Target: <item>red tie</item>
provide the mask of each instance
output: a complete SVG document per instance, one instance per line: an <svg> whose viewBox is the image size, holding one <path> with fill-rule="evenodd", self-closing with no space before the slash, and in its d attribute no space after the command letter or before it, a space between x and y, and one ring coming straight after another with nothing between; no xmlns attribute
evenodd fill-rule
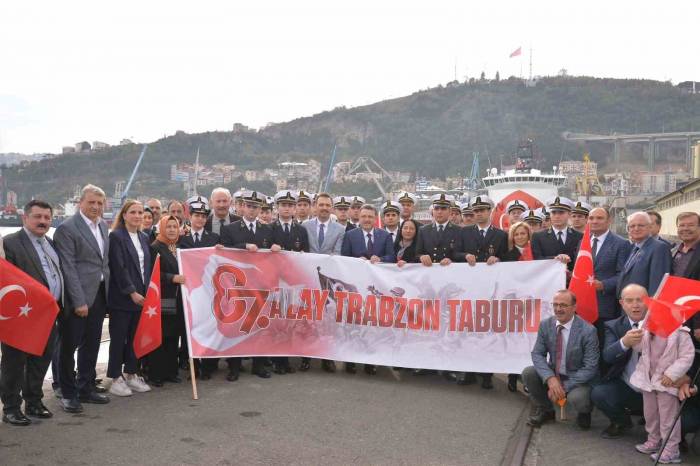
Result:
<svg viewBox="0 0 700 466"><path fill-rule="evenodd" d="M563 333L564 325L557 325L557 332L555 352L556 354L555 369L555 373L558 378L560 373L560 369L563 362L562 360L563 346Z"/></svg>

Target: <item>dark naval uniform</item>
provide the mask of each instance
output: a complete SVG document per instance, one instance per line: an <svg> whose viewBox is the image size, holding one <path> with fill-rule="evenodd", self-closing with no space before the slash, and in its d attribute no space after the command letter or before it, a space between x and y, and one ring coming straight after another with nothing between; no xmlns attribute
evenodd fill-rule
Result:
<svg viewBox="0 0 700 466"><path fill-rule="evenodd" d="M272 236L272 228L256 220L252 222L242 219L223 227L220 241L223 246L241 249L245 249L247 244L255 244L262 249L268 249L273 245ZM270 373L264 366L266 358L262 357L253 357L253 363L252 372L257 375L264 378L270 378ZM236 380L240 372L242 358L228 358L227 362L229 366L229 380ZM255 223L254 232L249 227L250 223Z"/></svg>
<svg viewBox="0 0 700 466"><path fill-rule="evenodd" d="M421 255L430 255L432 263L438 263L445 258L449 258L453 261L464 261L464 256L461 230L461 227L449 222L444 227L443 231L439 232L438 224L434 223L422 226L418 238L416 249L416 261L419 262Z"/></svg>
<svg viewBox="0 0 700 466"><path fill-rule="evenodd" d="M508 250L508 240L507 233L491 225L487 228L485 236L482 237L478 226L474 224L462 228L462 236L463 246L465 254L473 254L476 258L477 262L486 262L490 256L494 256L502 261Z"/></svg>
<svg viewBox="0 0 700 466"><path fill-rule="evenodd" d="M571 259L568 265L569 270L572 271L580 243L582 239L583 235L569 226L566 230L566 241L563 245L558 239L553 228L551 227L546 230L540 231L533 234L531 242L531 246L534 259L551 259L561 254L567 254Z"/></svg>
<svg viewBox="0 0 700 466"><path fill-rule="evenodd" d="M293 220L289 224L289 232L285 232L284 223L278 220L272 224L272 243L279 245L284 251L309 252L309 243L307 230L299 223Z"/></svg>

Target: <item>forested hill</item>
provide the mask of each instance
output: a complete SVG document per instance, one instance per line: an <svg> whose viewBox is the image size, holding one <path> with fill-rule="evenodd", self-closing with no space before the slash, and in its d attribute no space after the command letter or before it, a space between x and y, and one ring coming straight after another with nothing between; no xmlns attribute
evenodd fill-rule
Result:
<svg viewBox="0 0 700 466"><path fill-rule="evenodd" d="M520 139L533 136L548 167L563 159L580 159L583 148L562 141L561 132L568 131L593 133L679 131L700 130L700 95L692 95L669 83L646 80L625 80L582 77L554 77L541 79L535 87L526 87L521 80L513 78L504 81L472 80L466 83L454 83L417 92L411 95L356 108L339 108L312 116L269 126L256 132L212 132L197 134L180 133L151 143L131 194L177 195L182 186L167 183L170 165L177 162L192 162L199 146L202 164L225 162L253 169L276 165L278 161L314 158L327 165L334 143L338 145L337 160L347 160L359 155L371 155L387 169L416 172L428 176L442 176L466 172L473 152L480 152L482 169L488 164L487 157L496 166L500 154L512 154ZM115 181L127 179L143 146L134 144L81 154L73 154L6 169L8 188L17 191L22 201L36 195L60 202L78 185L90 181L112 191ZM603 145L593 148L592 158L605 165L610 151Z"/></svg>

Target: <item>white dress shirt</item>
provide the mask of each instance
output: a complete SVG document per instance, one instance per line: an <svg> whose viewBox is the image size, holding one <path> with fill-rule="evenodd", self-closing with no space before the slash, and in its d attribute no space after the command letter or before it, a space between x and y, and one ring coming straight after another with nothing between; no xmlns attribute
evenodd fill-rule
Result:
<svg viewBox="0 0 700 466"><path fill-rule="evenodd" d="M317 230L316 235L317 233L317 238L320 231L320 226L323 225L324 225L324 237L325 239L325 235L328 234L328 229L330 222L330 217L327 221L323 222L319 220L317 220L318 224L317 226Z"/></svg>
<svg viewBox="0 0 700 466"><path fill-rule="evenodd" d="M640 391L639 389L630 383L630 378L636 369L637 364L639 359L640 352L633 350L631 355L623 371L622 376L623 380L630 388L639 393ZM622 341L622 339L619 340L622 349L626 351L629 349ZM637 329L642 328L644 323L644 319L637 323ZM631 328L634 329L635 322L628 318L629 323Z"/></svg>
<svg viewBox="0 0 700 466"><path fill-rule="evenodd" d="M369 240L368 235L371 235L371 238L373 242L373 244L376 244L375 231L373 227L372 230L368 231L362 230L365 242L366 247L367 247Z"/></svg>
<svg viewBox="0 0 700 466"><path fill-rule="evenodd" d="M144 251L141 244L138 234L138 232L129 232L129 235L134 246L137 252L142 279L145 283L144 255Z"/></svg>
<svg viewBox="0 0 700 466"><path fill-rule="evenodd" d="M567 347L571 328L576 317L576 315L565 324L561 324L558 320L556 325L555 330L558 331L558 325L563 325L562 334L562 347L561 364L559 372L560 375L566 375L566 361Z"/></svg>
<svg viewBox="0 0 700 466"><path fill-rule="evenodd" d="M591 243L592 253L593 255L597 255L597 253L601 248L604 242L608 235L609 231L609 229L602 234L600 235L592 235L591 238ZM597 246L597 250L593 250L593 240L594 238L598 238Z"/></svg>
<svg viewBox="0 0 700 466"><path fill-rule="evenodd" d="M567 228L560 230L554 227L552 227L554 234L555 237L558 241L559 237L559 232L562 232L561 239L564 244L566 243L567 237Z"/></svg>

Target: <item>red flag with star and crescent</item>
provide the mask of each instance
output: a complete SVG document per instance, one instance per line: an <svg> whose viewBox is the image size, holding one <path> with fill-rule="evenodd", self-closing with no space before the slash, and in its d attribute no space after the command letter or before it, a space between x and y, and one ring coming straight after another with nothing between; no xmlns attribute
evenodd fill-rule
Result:
<svg viewBox="0 0 700 466"><path fill-rule="evenodd" d="M648 309L645 327L652 333L659 336L667 337L697 313L700 309L700 281L666 274L658 288L656 295L652 298L645 298Z"/></svg>
<svg viewBox="0 0 700 466"><path fill-rule="evenodd" d="M568 289L576 295L576 311L577 315L592 324L598 319L598 308L597 295L594 283L595 279L590 238L590 230L587 224L576 260Z"/></svg>
<svg viewBox="0 0 700 466"><path fill-rule="evenodd" d="M134 351L137 358L141 358L161 346L162 340L161 312L160 259L159 255L155 261L148 288L144 301L139 321L134 338Z"/></svg>
<svg viewBox="0 0 700 466"><path fill-rule="evenodd" d="M10 262L0 258L0 341L24 352L39 356L43 355L47 342L60 307L47 287L18 268Z"/></svg>

